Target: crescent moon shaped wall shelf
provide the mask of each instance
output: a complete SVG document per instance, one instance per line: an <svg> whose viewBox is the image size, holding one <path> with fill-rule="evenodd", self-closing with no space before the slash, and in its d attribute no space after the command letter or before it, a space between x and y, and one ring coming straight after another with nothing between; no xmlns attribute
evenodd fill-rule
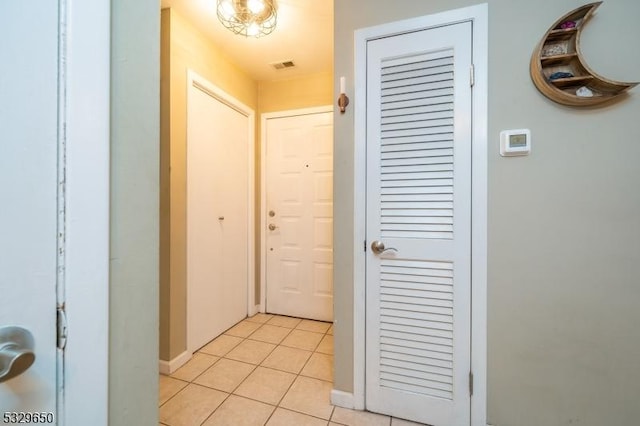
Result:
<svg viewBox="0 0 640 426"><path fill-rule="evenodd" d="M591 106L606 103L618 97L638 84L613 81L600 76L591 70L583 60L580 48L580 36L585 24L602 2L596 2L579 7L560 18L546 33L533 52L530 63L530 74L535 85L541 93L553 101L570 106Z"/></svg>

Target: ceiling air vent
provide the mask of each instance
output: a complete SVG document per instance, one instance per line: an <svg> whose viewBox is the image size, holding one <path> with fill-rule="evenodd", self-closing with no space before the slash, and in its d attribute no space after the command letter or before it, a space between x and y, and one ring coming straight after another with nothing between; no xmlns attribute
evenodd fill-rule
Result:
<svg viewBox="0 0 640 426"><path fill-rule="evenodd" d="M288 60L284 61L276 62L269 64L272 66L277 70L285 69L287 68L291 68L295 66L293 60Z"/></svg>

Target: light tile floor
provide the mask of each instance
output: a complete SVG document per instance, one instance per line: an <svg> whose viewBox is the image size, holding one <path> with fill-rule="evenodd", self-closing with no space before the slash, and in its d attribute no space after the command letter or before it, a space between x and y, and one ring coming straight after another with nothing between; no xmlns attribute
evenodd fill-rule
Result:
<svg viewBox="0 0 640 426"><path fill-rule="evenodd" d="M190 361L170 376L161 375L159 396L160 424L170 426L324 426L333 425L362 426L414 426L419 424L377 414L334 407L330 402L333 376L333 328L330 323L266 314L258 314L240 322L199 350Z"/></svg>

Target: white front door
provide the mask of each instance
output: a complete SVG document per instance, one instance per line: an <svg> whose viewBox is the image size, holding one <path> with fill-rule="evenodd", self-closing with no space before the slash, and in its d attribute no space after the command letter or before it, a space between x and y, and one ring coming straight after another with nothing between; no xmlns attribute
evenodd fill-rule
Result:
<svg viewBox="0 0 640 426"><path fill-rule="evenodd" d="M366 406L368 410L439 426L458 426L470 423L470 400L469 379L471 359L471 104L471 22L464 22L369 41L367 47L367 126L366 137L367 157L366 282Z"/></svg>
<svg viewBox="0 0 640 426"><path fill-rule="evenodd" d="M253 141L253 115L249 109L239 104L235 106L212 86L201 78L189 81L188 94L187 164L187 217L188 337L188 348L192 353L247 316L250 255L249 241L253 224L249 214L249 202L253 195L250 190L250 173L248 165L253 154L249 148Z"/></svg>
<svg viewBox="0 0 640 426"><path fill-rule="evenodd" d="M2 2L0 9L0 29L3 41L0 45L0 56L4 64L0 70L0 172L2 176L0 219L0 416L0 423L30 423L36 420L44 424L56 422L56 356L57 208L57 194L58 30L58 3L53 1L21 2ZM8 326L18 327L31 333L35 345L32 352L36 360L25 372L7 380L32 361L28 352L20 353L18 348L7 346L17 337L9 331ZM37 419L26 418L23 413L45 413Z"/></svg>
<svg viewBox="0 0 640 426"><path fill-rule="evenodd" d="M265 141L266 149L265 167L266 187L266 208L264 212L266 261L266 312L327 321L333 320L333 168L333 111L285 116L274 116L266 119Z"/></svg>

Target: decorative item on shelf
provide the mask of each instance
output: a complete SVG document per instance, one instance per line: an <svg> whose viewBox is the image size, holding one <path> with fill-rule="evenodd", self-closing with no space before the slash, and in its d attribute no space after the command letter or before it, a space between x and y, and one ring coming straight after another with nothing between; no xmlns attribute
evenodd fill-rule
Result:
<svg viewBox="0 0 640 426"><path fill-rule="evenodd" d="M552 81L564 78L571 78L575 76L572 73L568 72L563 72L559 71L554 73L549 76L549 80Z"/></svg>
<svg viewBox="0 0 640 426"><path fill-rule="evenodd" d="M217 0L217 16L221 23L228 29L234 33L248 37L261 37L269 34L274 31L277 21L277 9L275 0Z"/></svg>
<svg viewBox="0 0 640 426"><path fill-rule="evenodd" d="M583 98L593 97L593 92L588 88L584 86L576 90L576 95L579 97L585 97Z"/></svg>
<svg viewBox="0 0 640 426"><path fill-rule="evenodd" d="M345 113L346 109L346 107L349 103L349 99L345 93L345 77L340 77L340 94L338 99L338 103L339 109L341 113Z"/></svg>
<svg viewBox="0 0 640 426"><path fill-rule="evenodd" d="M598 75L587 66L582 56L580 45L580 36L585 24L602 2L595 2L580 7L568 13L555 22L546 33L534 50L530 63L530 72L533 83L543 95L556 102L571 106L592 106L606 103L618 98L639 83L629 83L613 81Z"/></svg>
<svg viewBox="0 0 640 426"><path fill-rule="evenodd" d="M567 51L567 47L566 43L559 43L555 44L549 44L544 46L542 52L542 56L544 57L548 56L563 55L568 53Z"/></svg>

